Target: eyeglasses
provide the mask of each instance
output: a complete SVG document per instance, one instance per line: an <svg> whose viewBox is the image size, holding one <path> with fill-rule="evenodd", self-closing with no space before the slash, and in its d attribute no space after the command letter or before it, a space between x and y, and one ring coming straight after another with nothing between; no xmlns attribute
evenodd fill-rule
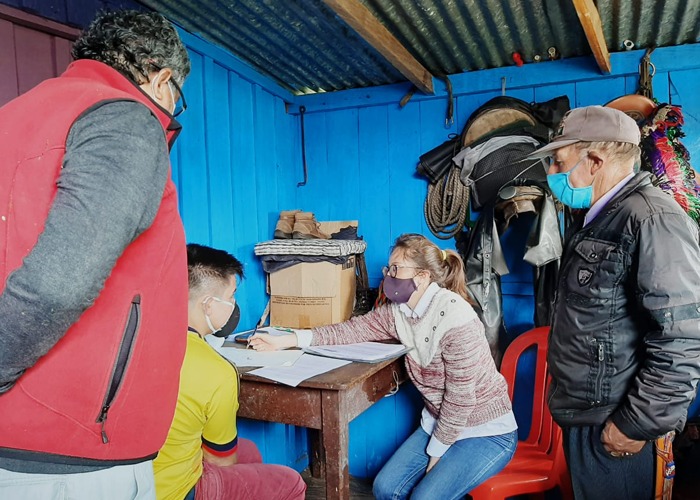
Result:
<svg viewBox="0 0 700 500"><path fill-rule="evenodd" d="M180 115L187 109L187 105L185 97L183 92L181 88L172 76L169 80L175 88L177 92L179 97L175 104L175 109L172 116L176 117Z"/></svg>
<svg viewBox="0 0 700 500"><path fill-rule="evenodd" d="M385 266L382 269L383 276L387 276L388 275L393 278L396 278L397 274L399 268L420 269L422 269L421 268L414 266L406 266L393 264L395 265Z"/></svg>

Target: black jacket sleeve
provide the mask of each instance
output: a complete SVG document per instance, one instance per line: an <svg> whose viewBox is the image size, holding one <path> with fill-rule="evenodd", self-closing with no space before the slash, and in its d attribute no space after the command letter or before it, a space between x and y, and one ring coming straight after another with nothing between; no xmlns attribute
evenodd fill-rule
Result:
<svg viewBox="0 0 700 500"><path fill-rule="evenodd" d="M700 256L697 228L689 217L681 213L661 213L652 216L641 222L638 237L637 297L641 311L638 321L646 327L643 352L637 353L643 357L641 367L624 403L612 416L612 420L624 434L633 439L650 440L682 426L685 421L688 407L694 398L696 386L700 375Z"/></svg>
<svg viewBox="0 0 700 500"><path fill-rule="evenodd" d="M32 366L58 342L67 330L96 299L117 260L129 244L152 223L161 201L169 169L168 150L163 129L154 115L142 104L130 101L118 101L104 104L87 112L74 123L68 136L62 170L57 183L58 190L41 235L21 266L9 276L0 300L0 393L8 390L27 368Z"/></svg>

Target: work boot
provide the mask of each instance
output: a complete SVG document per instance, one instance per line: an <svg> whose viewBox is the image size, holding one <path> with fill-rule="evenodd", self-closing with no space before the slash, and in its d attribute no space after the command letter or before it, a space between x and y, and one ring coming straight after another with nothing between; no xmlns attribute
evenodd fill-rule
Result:
<svg viewBox="0 0 700 500"><path fill-rule="evenodd" d="M299 210L291 210L289 211L281 211L280 215L275 228L274 235L274 239L291 239L295 223L295 215L301 211Z"/></svg>
<svg viewBox="0 0 700 500"><path fill-rule="evenodd" d="M320 230L320 225L316 220L314 214L310 212L299 212L295 214L295 220L293 230L293 239L328 239L331 237Z"/></svg>

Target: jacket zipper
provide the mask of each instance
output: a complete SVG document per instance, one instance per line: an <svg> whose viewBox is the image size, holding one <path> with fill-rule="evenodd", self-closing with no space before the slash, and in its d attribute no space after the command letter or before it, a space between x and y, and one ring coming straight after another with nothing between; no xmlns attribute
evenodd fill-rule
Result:
<svg viewBox="0 0 700 500"><path fill-rule="evenodd" d="M600 341L597 341L598 345L597 352L598 367L598 371L596 375L595 396L595 404L600 404L602 399L602 385L604 373L604 364L605 356L604 343Z"/></svg>
<svg viewBox="0 0 700 500"><path fill-rule="evenodd" d="M103 444L107 444L109 439L105 430L105 426L109 410L122 383L130 357L140 322L140 295L135 295L132 300L126 325L113 368L110 380L96 423L101 424L101 435Z"/></svg>

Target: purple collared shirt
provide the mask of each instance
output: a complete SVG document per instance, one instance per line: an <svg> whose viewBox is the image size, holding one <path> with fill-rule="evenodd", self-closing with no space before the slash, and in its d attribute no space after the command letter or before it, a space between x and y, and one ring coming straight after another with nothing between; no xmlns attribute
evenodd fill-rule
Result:
<svg viewBox="0 0 700 500"><path fill-rule="evenodd" d="M593 204L586 214L584 220L584 227L594 220L600 213L608 202L636 175L632 172L601 197L600 199Z"/></svg>

